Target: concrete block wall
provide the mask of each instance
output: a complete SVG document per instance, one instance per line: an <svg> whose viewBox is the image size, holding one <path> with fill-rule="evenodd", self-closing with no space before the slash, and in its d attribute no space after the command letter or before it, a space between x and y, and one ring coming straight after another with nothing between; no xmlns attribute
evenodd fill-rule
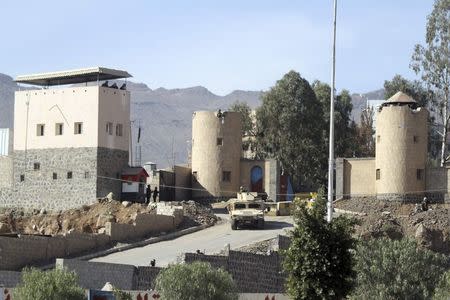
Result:
<svg viewBox="0 0 450 300"><path fill-rule="evenodd" d="M110 242L109 236L96 234L73 233L62 236L57 236L53 237L45 236L29 236L25 235L18 237L12 237L0 236L0 270L17 270L27 265L39 264L52 262L57 257L63 257L77 255L84 253L90 250L107 246Z"/></svg>
<svg viewBox="0 0 450 300"><path fill-rule="evenodd" d="M175 205L171 202L161 202L157 203L156 211L158 215L160 215L173 216L174 218L175 226L178 227L178 226L183 220L183 215L184 217L183 211L183 207L180 205Z"/></svg>
<svg viewBox="0 0 450 300"><path fill-rule="evenodd" d="M147 266L149 267L141 266L143 267L140 266L136 268L135 273L133 287L133 289L138 290L145 290L154 289L155 285L155 280L162 268Z"/></svg>
<svg viewBox="0 0 450 300"><path fill-rule="evenodd" d="M143 237L151 233L166 232L176 229L175 218L176 217L168 215L150 214L142 214L137 216L134 225L130 224L123 224L107 222L105 227L106 233L110 237L112 241L123 241L130 240L138 238Z"/></svg>
<svg viewBox="0 0 450 300"><path fill-rule="evenodd" d="M20 283L21 279L21 272L9 271L0 271L0 287L14 287L18 285Z"/></svg>
<svg viewBox="0 0 450 300"><path fill-rule="evenodd" d="M91 262L69 259L56 259L56 268L65 268L71 271L77 272L79 285L87 289L100 289L104 286L106 282L110 282L114 286L120 289L127 290L133 290L134 288L133 284L135 273L135 267L130 265L114 264L95 262Z"/></svg>

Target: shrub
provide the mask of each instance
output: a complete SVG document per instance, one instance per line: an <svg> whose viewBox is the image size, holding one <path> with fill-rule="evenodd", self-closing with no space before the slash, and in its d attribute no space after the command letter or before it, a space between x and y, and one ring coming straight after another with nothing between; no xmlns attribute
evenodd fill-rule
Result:
<svg viewBox="0 0 450 300"><path fill-rule="evenodd" d="M436 300L446 300L450 299L450 271L447 271L442 277L442 278L439 284L437 285L433 299Z"/></svg>
<svg viewBox="0 0 450 300"><path fill-rule="evenodd" d="M159 274L156 279L155 289L160 294L162 299L173 300L207 300L211 299L224 300L233 300L238 299L235 289L235 284L230 274L222 269L214 269L208 263L200 262L195 262L190 264L174 264L163 270Z"/></svg>
<svg viewBox="0 0 450 300"><path fill-rule="evenodd" d="M78 284L76 274L62 269L56 269L49 271L43 271L36 269L24 269L22 273L22 281L18 287L14 290L14 299L23 300L82 300L86 299L84 291Z"/></svg>
<svg viewBox="0 0 450 300"><path fill-rule="evenodd" d="M355 299L430 299L433 294L434 289L448 265L447 259L442 255L433 253L429 250L418 247L415 241L406 239L398 240L392 240L383 238L361 242L357 248L356 259L357 284L354 295Z"/></svg>
<svg viewBox="0 0 450 300"><path fill-rule="evenodd" d="M283 266L287 276L287 290L290 296L294 299L338 299L345 298L352 288L355 274L353 270L354 261L351 251L356 245L352 236L354 221L343 216L336 218L330 223L325 220L326 204L322 191L318 196L313 208L309 210L301 203L294 203L294 214L295 226L291 236L291 244L288 250L282 253L284 257Z"/></svg>

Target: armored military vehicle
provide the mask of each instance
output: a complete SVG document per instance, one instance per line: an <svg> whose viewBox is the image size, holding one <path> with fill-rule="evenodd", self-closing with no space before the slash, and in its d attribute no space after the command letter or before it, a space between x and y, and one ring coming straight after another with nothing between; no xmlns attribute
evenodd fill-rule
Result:
<svg viewBox="0 0 450 300"><path fill-rule="evenodd" d="M227 208L229 212L232 230L236 230L238 227L242 227L244 225L250 225L260 229L264 229L264 218L265 202L259 197L257 193L247 192L239 192L236 199L230 199Z"/></svg>

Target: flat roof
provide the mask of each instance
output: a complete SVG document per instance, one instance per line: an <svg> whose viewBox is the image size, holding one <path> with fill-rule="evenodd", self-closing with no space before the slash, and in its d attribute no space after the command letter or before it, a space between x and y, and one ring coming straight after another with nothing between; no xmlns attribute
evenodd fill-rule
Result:
<svg viewBox="0 0 450 300"><path fill-rule="evenodd" d="M41 73L28 75L20 75L14 80L19 83L43 86L61 85L82 83L96 81L102 81L133 77L128 72L121 70L112 69L103 67L90 67L92 68L87 68L45 73Z"/></svg>

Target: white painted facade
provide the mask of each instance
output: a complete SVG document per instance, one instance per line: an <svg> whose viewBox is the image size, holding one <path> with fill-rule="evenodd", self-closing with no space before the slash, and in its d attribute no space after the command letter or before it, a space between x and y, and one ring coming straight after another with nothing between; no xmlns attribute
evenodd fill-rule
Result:
<svg viewBox="0 0 450 300"><path fill-rule="evenodd" d="M130 98L129 91L97 86L84 86L82 87L66 87L58 89L46 89L19 91L15 93L15 114L14 125L15 131L14 150L57 148L100 147L129 151ZM111 124L112 128L107 133L107 123ZM77 130L76 123L81 124L81 130ZM43 131L40 126L44 126Z"/></svg>
<svg viewBox="0 0 450 300"><path fill-rule="evenodd" d="M11 151L11 145L10 141L11 137L11 130L8 128L0 128L0 156L8 156Z"/></svg>

